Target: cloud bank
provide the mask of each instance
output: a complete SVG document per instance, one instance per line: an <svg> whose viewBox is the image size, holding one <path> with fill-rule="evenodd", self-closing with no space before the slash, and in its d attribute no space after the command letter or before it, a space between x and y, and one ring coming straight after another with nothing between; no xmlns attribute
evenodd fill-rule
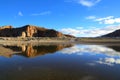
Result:
<svg viewBox="0 0 120 80"><path fill-rule="evenodd" d="M110 25L112 26L107 26L103 28L94 28L96 27L89 29L85 29L80 27L79 29L79 27L73 28L64 28L60 30L62 32L66 34L68 34L80 37L95 37L99 36L110 33L118 29L120 29L120 25L115 26L117 25ZM91 16L91 18L92 18L92 17Z"/></svg>
<svg viewBox="0 0 120 80"><path fill-rule="evenodd" d="M95 21L100 23L98 24L111 24L120 23L120 17L116 18L114 16L110 16L99 18L98 18L95 16L89 16L85 18L88 19Z"/></svg>

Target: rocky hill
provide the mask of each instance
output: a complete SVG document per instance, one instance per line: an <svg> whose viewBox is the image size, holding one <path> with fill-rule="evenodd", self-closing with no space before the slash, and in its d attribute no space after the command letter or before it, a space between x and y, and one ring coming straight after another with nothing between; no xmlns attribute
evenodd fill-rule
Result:
<svg viewBox="0 0 120 80"><path fill-rule="evenodd" d="M120 29L118 30L117 30L111 33L101 36L102 37L112 37L110 38L115 37L120 37Z"/></svg>
<svg viewBox="0 0 120 80"><path fill-rule="evenodd" d="M14 28L11 26L4 26L0 27L0 37L73 37L75 36L69 35L67 35L57 31L53 29L48 29L41 27L30 25L26 25L18 28Z"/></svg>

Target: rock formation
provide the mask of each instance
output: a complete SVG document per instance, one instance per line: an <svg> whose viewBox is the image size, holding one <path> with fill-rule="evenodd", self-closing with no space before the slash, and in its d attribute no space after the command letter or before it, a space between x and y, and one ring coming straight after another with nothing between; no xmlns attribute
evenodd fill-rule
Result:
<svg viewBox="0 0 120 80"><path fill-rule="evenodd" d="M24 37L22 38L29 37L68 37L68 36L69 35L66 35L62 34L62 33L52 29L48 29L41 27L39 27L31 25L25 25L25 26L17 28L13 28L12 26L6 26L0 27L0 37ZM70 36L70 34L69 37L72 37L74 36Z"/></svg>

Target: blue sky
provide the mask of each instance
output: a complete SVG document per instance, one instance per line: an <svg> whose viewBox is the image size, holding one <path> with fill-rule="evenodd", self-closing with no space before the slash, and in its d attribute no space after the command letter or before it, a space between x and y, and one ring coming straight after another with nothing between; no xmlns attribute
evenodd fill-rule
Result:
<svg viewBox="0 0 120 80"><path fill-rule="evenodd" d="M0 0L0 26L9 25L13 25L11 26L19 27L28 24L36 25L37 26L41 26L46 28L55 29L64 33L70 34L81 37L89 37L100 36L100 35L108 33L120 28L120 8L119 10L120 4L119 6L120 0Z"/></svg>

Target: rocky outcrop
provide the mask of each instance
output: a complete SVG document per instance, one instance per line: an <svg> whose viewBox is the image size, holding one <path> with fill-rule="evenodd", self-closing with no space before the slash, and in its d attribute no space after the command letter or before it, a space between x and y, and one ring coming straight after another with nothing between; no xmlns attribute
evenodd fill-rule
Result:
<svg viewBox="0 0 120 80"><path fill-rule="evenodd" d="M0 37L24 37L22 38L27 37L69 37L67 36L69 35L65 35L60 32L57 31L52 29L48 29L41 27L39 27L31 25L25 25L25 26L17 28L13 28L12 26L4 26L0 28ZM70 37L72 37L72 36L68 36Z"/></svg>
<svg viewBox="0 0 120 80"><path fill-rule="evenodd" d="M117 30L111 33L101 36L102 37L108 37L112 38L115 37L113 38L118 37L120 37L120 29L118 30Z"/></svg>
<svg viewBox="0 0 120 80"><path fill-rule="evenodd" d="M2 26L1 28L0 26L0 30L7 29L11 29L13 27L11 26Z"/></svg>

